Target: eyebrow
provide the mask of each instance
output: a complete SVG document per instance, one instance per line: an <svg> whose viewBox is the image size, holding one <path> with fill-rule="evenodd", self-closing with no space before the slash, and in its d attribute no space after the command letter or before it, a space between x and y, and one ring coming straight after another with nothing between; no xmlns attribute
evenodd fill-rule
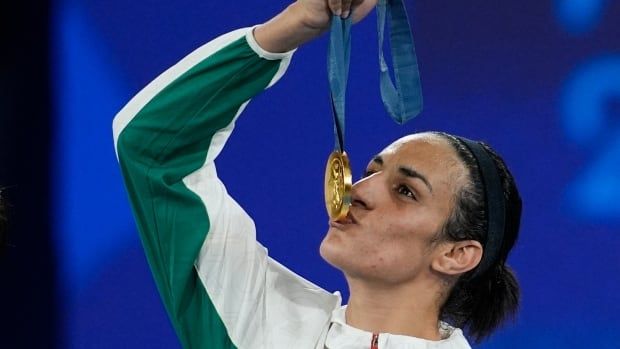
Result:
<svg viewBox="0 0 620 349"><path fill-rule="evenodd" d="M403 175L410 178L416 178L421 180L428 188L431 193L433 192L432 186L429 182L426 177L417 171L409 167L404 166L400 166L398 170ZM383 159L379 154L372 159L372 162L376 163L379 165L383 165L384 163Z"/></svg>
<svg viewBox="0 0 620 349"><path fill-rule="evenodd" d="M432 187L426 177L421 174L415 170L407 167L402 166L400 167L399 168L399 172L404 175L411 178L415 178L419 179L424 182L424 183L428 188L431 193L433 192Z"/></svg>

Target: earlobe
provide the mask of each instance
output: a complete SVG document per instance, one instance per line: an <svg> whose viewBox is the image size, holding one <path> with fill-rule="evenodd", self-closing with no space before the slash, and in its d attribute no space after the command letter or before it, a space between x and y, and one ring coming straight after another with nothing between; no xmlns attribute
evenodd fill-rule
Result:
<svg viewBox="0 0 620 349"><path fill-rule="evenodd" d="M432 261L431 265L432 269L440 273L450 275L459 275L473 269L479 264L482 257L483 249L481 243L472 239L463 241L451 242L445 246L437 257Z"/></svg>

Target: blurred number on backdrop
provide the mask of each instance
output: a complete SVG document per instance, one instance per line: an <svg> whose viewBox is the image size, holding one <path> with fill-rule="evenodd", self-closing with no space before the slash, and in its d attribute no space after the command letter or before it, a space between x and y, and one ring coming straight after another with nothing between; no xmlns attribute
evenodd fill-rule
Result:
<svg viewBox="0 0 620 349"><path fill-rule="evenodd" d="M588 57L569 76L561 98L561 116L564 129L569 140L588 153L582 169L578 171L566 191L567 205L579 217L594 221L605 220L620 220L620 206L617 199L620 195L620 120L617 115L619 110L620 100L620 54L609 54L598 57ZM601 23L608 1L602 0L557 0L556 5L557 17L563 29L573 36L593 35L592 31Z"/></svg>

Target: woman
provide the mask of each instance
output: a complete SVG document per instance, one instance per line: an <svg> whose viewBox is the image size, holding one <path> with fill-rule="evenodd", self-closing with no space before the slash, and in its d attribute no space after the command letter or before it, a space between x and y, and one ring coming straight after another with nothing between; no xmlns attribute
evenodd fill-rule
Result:
<svg viewBox="0 0 620 349"><path fill-rule="evenodd" d="M319 251L325 260L343 272L351 289L348 304L344 307L339 293L332 294L310 283L267 256L266 249L256 241L254 222L230 196L218 178L213 160L218 156L233 129L236 120L251 98L282 78L295 48L325 33L333 13L359 21L373 9L377 1L299 0L263 25L232 31L202 46L151 82L120 111L114 121L115 146L145 251L165 305L182 344L189 348L470 348L459 326L466 329L475 340L488 336L518 305L518 285L505 260L517 237L521 205L514 181L500 157L483 144L441 133L424 133L403 137L390 145L370 160L365 177L353 186L351 211L346 218L332 221Z"/></svg>

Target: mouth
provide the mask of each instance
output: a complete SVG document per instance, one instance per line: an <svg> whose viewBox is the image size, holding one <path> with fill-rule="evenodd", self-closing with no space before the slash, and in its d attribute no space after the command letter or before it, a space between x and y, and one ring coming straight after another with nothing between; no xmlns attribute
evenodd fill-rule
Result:
<svg viewBox="0 0 620 349"><path fill-rule="evenodd" d="M350 211L349 211L347 215L345 217L338 219L329 221L329 225L332 227L341 228L350 225L357 224L357 221Z"/></svg>

